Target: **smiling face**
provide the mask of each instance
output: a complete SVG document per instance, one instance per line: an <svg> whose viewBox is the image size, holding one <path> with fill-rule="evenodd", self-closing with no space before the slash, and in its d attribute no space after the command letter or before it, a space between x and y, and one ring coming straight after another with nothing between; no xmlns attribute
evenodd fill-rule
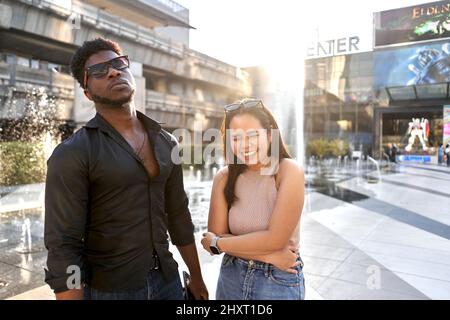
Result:
<svg viewBox="0 0 450 320"><path fill-rule="evenodd" d="M136 87L134 78L129 69L127 68L121 70L117 70L111 66L109 66L108 71L104 76L98 77L89 76L87 80L87 85L85 91L86 96L92 101L113 107L119 107L131 101ZM112 50L104 50L91 55L86 61L85 68L87 68L96 64L105 62L120 56Z"/></svg>
<svg viewBox="0 0 450 320"><path fill-rule="evenodd" d="M266 160L270 144L270 131L269 131L262 127L261 122L254 116L248 113L234 115L230 122L228 134L230 135L231 148L234 155L246 165L249 167L258 167Z"/></svg>

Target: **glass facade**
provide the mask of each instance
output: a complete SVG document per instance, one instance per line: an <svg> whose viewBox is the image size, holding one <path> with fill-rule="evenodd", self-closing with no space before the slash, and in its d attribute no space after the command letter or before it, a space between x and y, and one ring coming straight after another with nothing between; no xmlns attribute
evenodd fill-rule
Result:
<svg viewBox="0 0 450 320"><path fill-rule="evenodd" d="M373 26L373 51L369 52L318 58L305 60L304 111L306 145L312 144L318 156L328 155L335 156L340 153L321 152L319 146L325 146L333 150L331 140L337 140L342 145L349 144L347 154L354 150L378 158L384 158L387 147L392 151L394 144L397 149L396 153L400 161L416 161L437 163L439 146L450 142L450 41L450 1L440 1L374 13Z"/></svg>
<svg viewBox="0 0 450 320"><path fill-rule="evenodd" d="M443 143L442 139L443 135L443 127L442 108L438 106L429 110L415 111L409 111L407 112L400 110L384 114L382 121L382 140L384 147L389 143L396 144L399 149L398 151L400 155L409 153L430 155L435 156L437 153L439 145ZM425 137L422 142L420 137L416 134L410 144L411 134L415 128L419 128L422 123L426 130L422 130ZM413 122L413 118L418 120Z"/></svg>
<svg viewBox="0 0 450 320"><path fill-rule="evenodd" d="M360 151L364 154L383 159L386 149L391 145L396 144L399 156L414 156L416 160L426 156L428 162L437 162L437 152L444 139L443 129L445 125L443 118L444 105L448 105L450 100L449 86L450 78L450 44L446 42L418 43L407 46L385 48L363 53L305 60L305 81L304 98L305 140L307 145L318 139L332 140L337 139L349 144L349 151Z"/></svg>
<svg viewBox="0 0 450 320"><path fill-rule="evenodd" d="M373 52L305 60L305 66L304 116L305 143L321 138L328 139L339 139L348 142L352 150L362 150L366 153L372 153L372 132L374 97L372 88L373 76Z"/></svg>

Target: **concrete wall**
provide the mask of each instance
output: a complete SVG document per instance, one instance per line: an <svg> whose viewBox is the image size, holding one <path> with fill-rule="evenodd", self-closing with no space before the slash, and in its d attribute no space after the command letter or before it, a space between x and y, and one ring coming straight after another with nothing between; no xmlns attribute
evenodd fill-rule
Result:
<svg viewBox="0 0 450 320"><path fill-rule="evenodd" d="M164 117L170 119L169 115L180 116L181 121L185 121L184 126L189 127L196 112L202 112L215 121L222 117L223 104L242 96L248 96L251 90L248 80L248 76L237 68L190 49L185 45L164 38L162 33L167 32L166 36L177 32L176 28L169 28L164 31L145 31L141 28L133 29L123 29L100 19L93 19L90 15L72 18L70 10L58 12L50 8L42 7L20 0L0 0L2 2L0 34L0 51L23 53L34 59L47 60L67 66L75 49L85 41L100 36L106 37L120 44L124 52L130 56L132 73L135 77L137 86L135 100L137 108L142 111L155 110L153 106L158 104L159 112L164 112ZM67 112L78 125L84 123L95 115L93 103L89 101L74 80L70 78L74 108L70 107ZM146 76L153 84L150 88L162 96L154 101L146 95ZM178 38L188 43L188 29L185 33L179 31ZM128 27L133 22L127 22ZM172 98L166 99L167 94Z"/></svg>
<svg viewBox="0 0 450 320"><path fill-rule="evenodd" d="M175 42L158 37L158 35L150 31L132 30L122 31L121 26L110 25L108 21L98 21L90 17L78 17L79 21L74 24L70 17L70 11L65 14L42 9L16 1L5 0L4 4L9 8L4 10L5 20L3 24L4 29L13 28L54 41L79 46L85 41L101 36L117 41L132 60L187 79L194 79L212 83L225 89L244 93L249 91L250 87L245 79L238 77L236 68L214 59L193 51L187 47ZM10 8L12 12L12 17L8 20L9 14ZM173 33L176 29L170 29L168 33ZM40 44L45 47L47 43Z"/></svg>

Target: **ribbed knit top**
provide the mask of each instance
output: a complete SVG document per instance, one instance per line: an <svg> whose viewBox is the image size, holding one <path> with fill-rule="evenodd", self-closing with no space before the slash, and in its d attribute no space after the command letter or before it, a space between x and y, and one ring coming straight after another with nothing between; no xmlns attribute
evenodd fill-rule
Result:
<svg viewBox="0 0 450 320"><path fill-rule="evenodd" d="M235 187L235 194L238 198L233 204L229 212L229 224L230 232L235 235L240 235L258 231L262 231L268 229L271 216L274 209L277 197L277 190L275 178L275 170L272 171L273 175L262 175L259 170L255 171L247 170L238 176ZM300 226L300 219L289 241L292 246L299 248Z"/></svg>

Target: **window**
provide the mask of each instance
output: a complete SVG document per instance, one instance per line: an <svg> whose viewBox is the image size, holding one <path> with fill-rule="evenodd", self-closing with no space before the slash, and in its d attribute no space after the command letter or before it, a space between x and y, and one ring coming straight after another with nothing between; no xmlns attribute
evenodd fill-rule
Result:
<svg viewBox="0 0 450 320"><path fill-rule="evenodd" d="M16 59L15 55L11 54L6 54L6 60L7 64L11 65L16 63Z"/></svg>
<svg viewBox="0 0 450 320"><path fill-rule="evenodd" d="M39 60L32 59L31 62L31 68L34 69L39 69Z"/></svg>
<svg viewBox="0 0 450 320"><path fill-rule="evenodd" d="M20 65L26 67L30 67L30 59L22 57L17 57L17 65Z"/></svg>

